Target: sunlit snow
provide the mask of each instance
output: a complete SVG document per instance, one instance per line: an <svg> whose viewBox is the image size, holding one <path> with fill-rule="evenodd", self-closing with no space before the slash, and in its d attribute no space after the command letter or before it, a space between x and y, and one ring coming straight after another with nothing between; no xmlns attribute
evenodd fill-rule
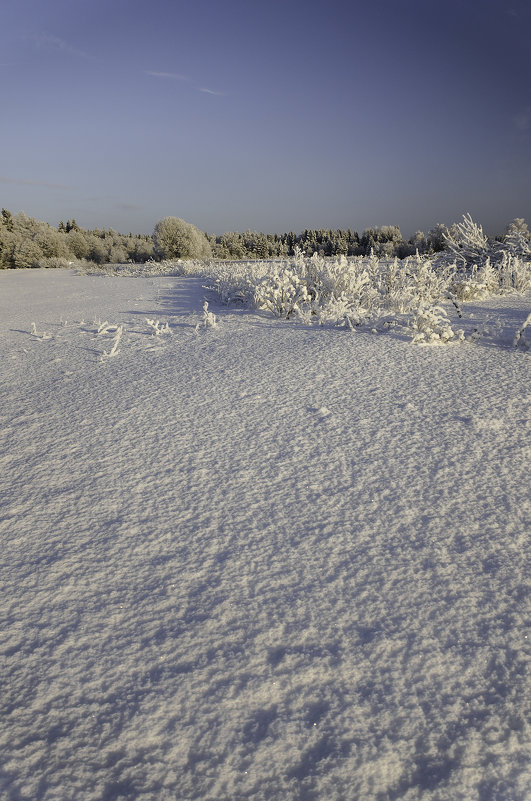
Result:
<svg viewBox="0 0 531 801"><path fill-rule="evenodd" d="M11 801L158 801L203 799L211 801L525 801L531 794L529 759L528 577L531 354L513 339L531 309L531 294L469 303L462 324L468 339L440 347L418 346L398 331L349 330L280 321L263 312L219 306L198 277L82 277L69 270L0 272L1 427L0 796Z"/></svg>

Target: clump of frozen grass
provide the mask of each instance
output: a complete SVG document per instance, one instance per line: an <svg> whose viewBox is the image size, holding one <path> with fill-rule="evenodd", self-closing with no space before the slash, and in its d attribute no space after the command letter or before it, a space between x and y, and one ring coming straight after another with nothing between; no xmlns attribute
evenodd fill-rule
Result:
<svg viewBox="0 0 531 801"><path fill-rule="evenodd" d="M241 305L245 307L254 307L254 296L255 288L261 279L271 272L271 262L263 261L245 262L209 262L207 276L210 280L210 284L204 288L215 292L221 302L226 305Z"/></svg>
<svg viewBox="0 0 531 801"><path fill-rule="evenodd" d="M531 343L524 334L527 328L531 326L531 312L527 317L523 324L517 331L514 338L513 343L514 347L520 347L527 350L531 347Z"/></svg>
<svg viewBox="0 0 531 801"><path fill-rule="evenodd" d="M102 363L115 356L119 353L118 347L125 328L121 325L115 327L115 335L113 341L112 349L108 352L104 350L101 356L100 360ZM107 331L110 329L108 327Z"/></svg>
<svg viewBox="0 0 531 801"><path fill-rule="evenodd" d="M203 306L203 313L202 317L201 322L197 323L195 330L198 331L201 326L205 328L212 328L217 327L218 321L215 314L208 310L208 303L205 299Z"/></svg>
<svg viewBox="0 0 531 801"><path fill-rule="evenodd" d="M464 341L464 331L460 329L454 331L448 318L446 310L440 306L432 306L418 309L411 322L411 328L415 331L411 342L419 344L443 344L452 341Z"/></svg>
<svg viewBox="0 0 531 801"><path fill-rule="evenodd" d="M514 291L521 294L531 288L531 260L520 256L516 256L508 252L504 252L500 263L496 265L496 269L498 276L499 292L504 293Z"/></svg>
<svg viewBox="0 0 531 801"><path fill-rule="evenodd" d="M205 271L205 260L164 259L158 262L151 259L140 265L131 265L131 274L169 276L185 276L202 275Z"/></svg>
<svg viewBox="0 0 531 801"><path fill-rule="evenodd" d="M43 341L51 339L52 335L48 333L44 332L39 332L37 329L36 324L33 320L31 327L31 333L33 337L39 341Z"/></svg>
<svg viewBox="0 0 531 801"><path fill-rule="evenodd" d="M488 256L485 262L480 268L474 264L471 269L468 275L456 273L454 280L451 283L450 289L451 295L461 302L483 299L499 291L499 274L492 266Z"/></svg>
<svg viewBox="0 0 531 801"><path fill-rule="evenodd" d="M164 325L158 320L151 319L146 317L146 321L148 325L152 330L153 335L159 337L165 334L171 334L171 330L167 321Z"/></svg>

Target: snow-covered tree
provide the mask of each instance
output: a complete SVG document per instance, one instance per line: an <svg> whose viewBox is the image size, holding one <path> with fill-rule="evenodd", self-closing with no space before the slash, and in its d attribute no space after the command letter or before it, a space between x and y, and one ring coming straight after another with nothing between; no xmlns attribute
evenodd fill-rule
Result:
<svg viewBox="0 0 531 801"><path fill-rule="evenodd" d="M461 223L454 223L449 230L444 233L445 244L446 248L457 262L464 266L469 266L473 264L481 264L487 258L489 251L489 244L487 236L484 233L481 225L474 222L470 214L465 214Z"/></svg>
<svg viewBox="0 0 531 801"><path fill-rule="evenodd" d="M531 245L530 241L531 237L529 229L527 224L523 218L516 218L507 225L505 235L503 241L503 245L509 249L512 254L526 256L531 255Z"/></svg>
<svg viewBox="0 0 531 801"><path fill-rule="evenodd" d="M186 258L191 259L211 257L211 247L205 235L194 226L179 218L169 216L164 218L157 223L154 230L153 237L156 255L162 258Z"/></svg>

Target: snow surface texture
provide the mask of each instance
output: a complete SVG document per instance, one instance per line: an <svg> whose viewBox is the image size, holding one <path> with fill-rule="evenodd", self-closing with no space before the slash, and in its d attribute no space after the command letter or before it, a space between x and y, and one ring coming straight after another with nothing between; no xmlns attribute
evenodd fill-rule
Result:
<svg viewBox="0 0 531 801"><path fill-rule="evenodd" d="M0 272L1 424L0 797L9 801L238 800L523 801L530 798L527 541L531 516L529 489L531 382L529 351L512 345L529 312L531 296L498 298L469 305L461 327L483 331L480 340L420 348L398 332L372 334L279 321L262 312L218 307L197 277L112 278L37 270Z"/></svg>

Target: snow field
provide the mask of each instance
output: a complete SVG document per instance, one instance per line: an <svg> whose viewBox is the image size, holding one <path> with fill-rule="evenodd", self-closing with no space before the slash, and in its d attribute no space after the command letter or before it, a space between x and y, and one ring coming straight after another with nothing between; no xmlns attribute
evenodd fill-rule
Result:
<svg viewBox="0 0 531 801"><path fill-rule="evenodd" d="M525 801L529 792L528 574L530 418L529 353L511 344L529 309L529 298L500 298L469 306L465 330L482 329L481 339L435 348L413 346L401 332L375 334L281 322L259 312L220 308L207 296L219 324L205 327L201 278L105 278L44 270L0 273L2 337L0 519L2 549L1 658L3 675L0 789L9 800L128 799L325 799ZM118 330L96 333L104 321L124 330L114 357L105 359ZM169 325L170 333L158 335L147 319Z"/></svg>

